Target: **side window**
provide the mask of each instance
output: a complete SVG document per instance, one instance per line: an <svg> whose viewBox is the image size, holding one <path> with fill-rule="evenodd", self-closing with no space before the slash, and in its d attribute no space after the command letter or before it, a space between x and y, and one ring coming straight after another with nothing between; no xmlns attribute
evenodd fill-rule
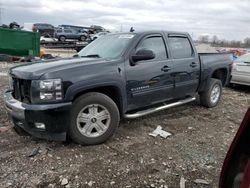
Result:
<svg viewBox="0 0 250 188"><path fill-rule="evenodd" d="M70 30L66 30L63 32L68 33L72 33L72 31Z"/></svg>
<svg viewBox="0 0 250 188"><path fill-rule="evenodd" d="M137 47L136 51L140 49L145 49L152 50L155 54L155 59L166 59L167 57L166 50L163 39L164 38L160 37L156 36L158 37L150 37L143 40Z"/></svg>
<svg viewBox="0 0 250 188"><path fill-rule="evenodd" d="M43 24L39 24L36 26L40 29L44 29L44 28Z"/></svg>
<svg viewBox="0 0 250 188"><path fill-rule="evenodd" d="M189 58L193 56L193 50L188 38L184 37L169 37L169 45L172 57L174 59Z"/></svg>
<svg viewBox="0 0 250 188"><path fill-rule="evenodd" d="M54 29L54 27L53 26L48 24L48 28L50 29Z"/></svg>

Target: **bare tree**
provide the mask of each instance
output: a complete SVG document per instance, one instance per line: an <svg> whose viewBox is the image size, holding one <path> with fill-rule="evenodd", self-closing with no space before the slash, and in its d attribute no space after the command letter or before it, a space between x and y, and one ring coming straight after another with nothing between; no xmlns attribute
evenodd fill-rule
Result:
<svg viewBox="0 0 250 188"><path fill-rule="evenodd" d="M208 43L209 41L209 35L200 35L198 41L202 43Z"/></svg>
<svg viewBox="0 0 250 188"><path fill-rule="evenodd" d="M219 40L217 36L218 35L214 35L212 38L211 42L213 43L211 44L218 44Z"/></svg>
<svg viewBox="0 0 250 188"><path fill-rule="evenodd" d="M232 47L241 47L241 41L239 41L233 40L229 42L229 46Z"/></svg>
<svg viewBox="0 0 250 188"><path fill-rule="evenodd" d="M246 47L250 47L250 38L248 37L244 39L244 46Z"/></svg>

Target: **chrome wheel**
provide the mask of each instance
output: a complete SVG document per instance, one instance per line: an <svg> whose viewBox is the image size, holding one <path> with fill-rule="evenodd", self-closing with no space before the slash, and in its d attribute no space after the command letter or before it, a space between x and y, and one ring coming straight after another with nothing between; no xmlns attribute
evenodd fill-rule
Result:
<svg viewBox="0 0 250 188"><path fill-rule="evenodd" d="M81 134L87 137L98 137L106 132L106 131L110 125L111 117L111 116L108 110L104 106L97 104L93 104L86 106L78 113L77 120L77 127Z"/></svg>
<svg viewBox="0 0 250 188"><path fill-rule="evenodd" d="M214 85L214 86L211 92L210 99L213 104L217 103L220 97L221 91L221 89L219 85Z"/></svg>

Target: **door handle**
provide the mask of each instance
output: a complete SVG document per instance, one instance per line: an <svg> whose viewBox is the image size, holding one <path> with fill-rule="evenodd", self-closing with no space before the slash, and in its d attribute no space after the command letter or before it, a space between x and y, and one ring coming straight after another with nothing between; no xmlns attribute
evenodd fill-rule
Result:
<svg viewBox="0 0 250 188"><path fill-rule="evenodd" d="M192 67L196 67L197 65L197 63L193 62L189 65Z"/></svg>
<svg viewBox="0 0 250 188"><path fill-rule="evenodd" d="M165 66L161 68L161 71L166 72L170 70L171 70L171 68L167 66Z"/></svg>

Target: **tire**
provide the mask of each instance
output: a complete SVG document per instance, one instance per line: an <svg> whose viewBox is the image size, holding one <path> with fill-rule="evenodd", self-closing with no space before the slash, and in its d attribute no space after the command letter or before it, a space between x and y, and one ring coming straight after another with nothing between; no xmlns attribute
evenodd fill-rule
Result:
<svg viewBox="0 0 250 188"><path fill-rule="evenodd" d="M118 126L120 119L119 111L117 106L113 100L107 96L103 94L95 92L91 92L83 95L75 100L71 111L71 120L69 130L69 134L72 140L79 144L86 145L94 145L102 143L109 139L113 135L115 131ZM101 121L105 116L107 119ZM101 124L106 126L98 126Z"/></svg>
<svg viewBox="0 0 250 188"><path fill-rule="evenodd" d="M219 103L222 93L222 85L221 81L217 79L211 78L209 81L207 89L205 92L200 93L200 103L204 106L210 108L217 106L218 102ZM218 90L218 92L216 92L216 87Z"/></svg>
<svg viewBox="0 0 250 188"><path fill-rule="evenodd" d="M66 41L66 37L64 36L60 36L59 39L59 41L63 42Z"/></svg>
<svg viewBox="0 0 250 188"><path fill-rule="evenodd" d="M83 35L81 36L80 36L79 40L81 41L85 41L87 37Z"/></svg>

